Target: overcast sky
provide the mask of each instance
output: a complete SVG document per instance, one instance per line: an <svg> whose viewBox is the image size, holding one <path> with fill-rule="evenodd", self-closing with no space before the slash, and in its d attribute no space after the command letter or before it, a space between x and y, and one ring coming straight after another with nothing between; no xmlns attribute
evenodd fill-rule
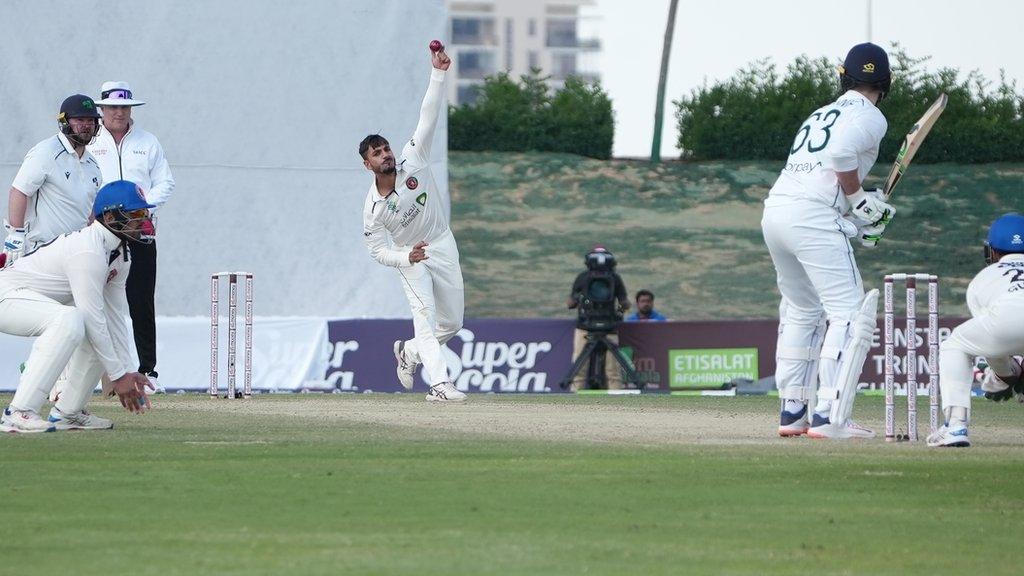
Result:
<svg viewBox="0 0 1024 576"><path fill-rule="evenodd" d="M662 156L677 157L673 101L706 81L728 78L739 68L762 57L771 57L780 69L800 54L841 60L851 45L868 40L867 0L680 0L670 61ZM1020 83L1024 76L1024 36L1020 31L1024 17L1024 2L1017 0L872 0L872 41L888 49L896 41L913 56L933 56L928 68L951 66L966 70L977 69L992 80L998 78L1000 68ZM604 46L599 61L603 83L613 101L616 117L615 156L644 157L650 154L658 74L669 0L597 0L597 6L590 9Z"/></svg>

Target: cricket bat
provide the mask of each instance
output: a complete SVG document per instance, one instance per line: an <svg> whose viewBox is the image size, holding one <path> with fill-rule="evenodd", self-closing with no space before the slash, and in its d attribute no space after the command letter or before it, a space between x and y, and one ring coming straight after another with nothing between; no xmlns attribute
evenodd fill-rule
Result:
<svg viewBox="0 0 1024 576"><path fill-rule="evenodd" d="M914 125L905 137L895 161L886 180L883 190L886 199L890 198L894 189L901 179L919 148L946 107L948 96L943 92Z"/></svg>

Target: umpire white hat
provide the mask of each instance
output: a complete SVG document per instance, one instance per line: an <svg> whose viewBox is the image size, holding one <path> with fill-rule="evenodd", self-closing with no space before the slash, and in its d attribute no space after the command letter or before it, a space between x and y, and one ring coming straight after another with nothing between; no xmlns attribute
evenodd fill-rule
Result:
<svg viewBox="0 0 1024 576"><path fill-rule="evenodd" d="M101 89L101 99L94 103L99 106L139 106L146 103L143 101L133 99L133 94L128 83L123 81L107 81L102 84Z"/></svg>

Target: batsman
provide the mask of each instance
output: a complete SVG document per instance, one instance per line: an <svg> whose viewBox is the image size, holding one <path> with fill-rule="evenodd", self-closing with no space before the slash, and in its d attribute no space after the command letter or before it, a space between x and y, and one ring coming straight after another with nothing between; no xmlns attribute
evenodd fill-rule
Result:
<svg viewBox="0 0 1024 576"><path fill-rule="evenodd" d="M396 269L412 311L415 337L394 343L398 379L406 390L413 389L416 364L423 363L429 387L426 399L433 402L462 402L467 397L451 383L440 348L462 328L464 313L464 286L457 245L449 225L449 216L430 167L430 152L438 119L443 110L443 82L451 63L440 42L434 40L430 45L432 68L428 87L421 105L418 123L412 136L403 147L401 157L397 160L388 140L378 134L370 134L358 146L365 168L375 175L364 202L363 217L364 240L371 256L379 263Z"/></svg>
<svg viewBox="0 0 1024 576"><path fill-rule="evenodd" d="M896 212L879 191L863 189L863 181L877 160L880 143L887 130L887 121L878 107L890 89L891 75L887 53L877 45L866 43L852 47L839 71L841 94L837 100L814 111L796 133L786 164L765 202L761 228L777 274L777 283L781 296L776 359L776 381L782 404L778 435L837 439L874 437L874 432L854 422L851 415L858 382L876 324L878 290L865 291L850 240L857 237L864 245L874 245Z"/></svg>

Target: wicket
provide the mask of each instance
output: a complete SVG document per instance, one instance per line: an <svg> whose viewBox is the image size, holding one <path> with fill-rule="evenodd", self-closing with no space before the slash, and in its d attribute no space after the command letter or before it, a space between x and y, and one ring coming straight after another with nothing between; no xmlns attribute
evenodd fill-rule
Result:
<svg viewBox="0 0 1024 576"><path fill-rule="evenodd" d="M928 329L927 334L928 354L930 431L934 432L939 427L938 364L939 342L938 309L938 276L927 274L887 274L884 278L884 332L885 438L887 442L904 440L911 441L918 440L916 403L918 390L917 375L916 328L917 321L916 308L917 282L928 282ZM895 430L895 371L898 360L894 353L895 330L894 325L894 282L906 282L906 325L905 332L906 348L907 430L906 435L896 435Z"/></svg>
<svg viewBox="0 0 1024 576"><path fill-rule="evenodd" d="M209 394L215 399L218 395L218 372L219 354L218 350L219 328L219 283L222 278L228 278L228 311L227 398L236 398L236 327L237 305L237 287L239 276L245 279L244 295L245 299L244 319L245 325L245 339L243 389L243 397L250 398L252 389L251 381L253 311L253 274L246 272L220 272L211 275L211 356Z"/></svg>

